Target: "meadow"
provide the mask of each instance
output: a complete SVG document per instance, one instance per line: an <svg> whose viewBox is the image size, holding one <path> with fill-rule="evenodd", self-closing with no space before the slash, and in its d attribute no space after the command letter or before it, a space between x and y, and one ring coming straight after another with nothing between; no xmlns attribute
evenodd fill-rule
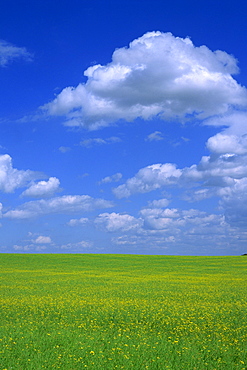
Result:
<svg viewBox="0 0 247 370"><path fill-rule="evenodd" d="M247 369L247 279L246 275L247 257L202 257L70 254L1 254L0 263L1 294L0 301L0 370L53 369L73 370L80 369L119 369L204 370L234 370Z"/></svg>

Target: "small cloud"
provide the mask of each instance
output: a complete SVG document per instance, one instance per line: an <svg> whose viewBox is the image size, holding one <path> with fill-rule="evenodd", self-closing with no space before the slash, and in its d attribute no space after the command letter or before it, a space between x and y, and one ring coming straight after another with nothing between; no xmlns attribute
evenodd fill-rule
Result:
<svg viewBox="0 0 247 370"><path fill-rule="evenodd" d="M134 217L130 215L126 214L121 214L113 212L114 213L104 213L99 215L95 220L95 224L100 228L108 232L129 231L136 231L140 229L143 223L142 219L137 219Z"/></svg>
<svg viewBox="0 0 247 370"><path fill-rule="evenodd" d="M89 173L84 173L78 176L80 178L84 178L90 176Z"/></svg>
<svg viewBox="0 0 247 370"><path fill-rule="evenodd" d="M38 236L33 242L36 244L50 244L52 242L50 237L48 236L49 237L45 236Z"/></svg>
<svg viewBox="0 0 247 370"><path fill-rule="evenodd" d="M22 47L17 47L3 40L0 40L0 67L4 67L6 66L13 61L17 59L23 59L26 61L31 61L34 59L33 58L32 54L27 51L26 48Z"/></svg>
<svg viewBox="0 0 247 370"><path fill-rule="evenodd" d="M69 250L71 252L75 251L73 252L80 251L86 249L91 249L93 246L93 242L89 241L80 241L82 242L73 243L69 243L61 246L60 249L65 250Z"/></svg>
<svg viewBox="0 0 247 370"><path fill-rule="evenodd" d="M70 147L60 146L59 149L60 152L63 153L69 152L71 149Z"/></svg>
<svg viewBox="0 0 247 370"><path fill-rule="evenodd" d="M101 145L114 143L121 142L121 139L113 136L105 139L99 138L94 138L86 139L80 142L80 145L85 147L88 148L89 148L95 145Z"/></svg>
<svg viewBox="0 0 247 370"><path fill-rule="evenodd" d="M148 137L144 140L147 141L159 141L164 140L164 137L163 137L161 132L160 131L156 131L154 132L147 136Z"/></svg>
<svg viewBox="0 0 247 370"><path fill-rule="evenodd" d="M16 252L32 252L30 251L40 252L45 250L48 248L45 246L36 246L32 244L23 246L18 245L14 245L13 248Z"/></svg>
<svg viewBox="0 0 247 370"><path fill-rule="evenodd" d="M190 139L182 136L181 139L185 142L189 142L190 140Z"/></svg>
<svg viewBox="0 0 247 370"><path fill-rule="evenodd" d="M92 147L94 145L100 145L108 143L104 140L100 138L92 138L90 139L86 139L80 142L80 145L85 147L88 148Z"/></svg>
<svg viewBox="0 0 247 370"><path fill-rule="evenodd" d="M99 183L99 184L108 183L121 181L119 180L122 178L122 174L121 173L117 173L111 176L108 176L102 179Z"/></svg>
<svg viewBox="0 0 247 370"><path fill-rule="evenodd" d="M72 219L67 223L68 225L73 227L75 226L82 225L86 225L84 224L88 223L89 219L87 218L82 218L78 219Z"/></svg>
<svg viewBox="0 0 247 370"><path fill-rule="evenodd" d="M164 198L162 199L150 201L148 203L148 207L153 208L163 208L167 207L170 202L168 199Z"/></svg>
<svg viewBox="0 0 247 370"><path fill-rule="evenodd" d="M62 189L59 188L60 182L56 177L50 177L48 181L41 181L37 183L32 184L29 188L22 193L22 196L26 196L36 198L45 197L49 197L53 195Z"/></svg>

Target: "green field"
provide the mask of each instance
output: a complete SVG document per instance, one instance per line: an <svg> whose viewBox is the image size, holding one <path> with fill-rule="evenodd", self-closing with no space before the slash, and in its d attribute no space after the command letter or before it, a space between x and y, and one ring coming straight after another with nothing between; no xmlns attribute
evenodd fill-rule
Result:
<svg viewBox="0 0 247 370"><path fill-rule="evenodd" d="M0 370L53 369L141 369L182 370L247 369L247 257L188 257L164 256L63 254L57 255L1 254L0 263L1 292L0 299Z"/></svg>

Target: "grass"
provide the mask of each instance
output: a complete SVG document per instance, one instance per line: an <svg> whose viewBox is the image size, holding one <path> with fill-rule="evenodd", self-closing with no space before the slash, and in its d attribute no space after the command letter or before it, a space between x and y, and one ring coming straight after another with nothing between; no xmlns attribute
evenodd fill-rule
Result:
<svg viewBox="0 0 247 370"><path fill-rule="evenodd" d="M1 254L0 265L1 290L0 301L0 370L53 369L73 370L80 369L117 369L206 370L221 369L228 370L247 369L247 310L246 257L185 257L163 256L113 255L57 255Z"/></svg>

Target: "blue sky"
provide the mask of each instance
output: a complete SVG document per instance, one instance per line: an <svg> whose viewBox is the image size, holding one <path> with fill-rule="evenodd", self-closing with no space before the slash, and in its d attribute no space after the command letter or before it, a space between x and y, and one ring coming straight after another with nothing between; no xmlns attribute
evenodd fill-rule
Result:
<svg viewBox="0 0 247 370"><path fill-rule="evenodd" d="M0 176L1 206L0 251L12 253L122 253L188 255L238 255L246 252L247 232L247 86L246 22L247 8L246 1L225 2L218 1L104 0L24 1L2 0L0 18Z"/></svg>

